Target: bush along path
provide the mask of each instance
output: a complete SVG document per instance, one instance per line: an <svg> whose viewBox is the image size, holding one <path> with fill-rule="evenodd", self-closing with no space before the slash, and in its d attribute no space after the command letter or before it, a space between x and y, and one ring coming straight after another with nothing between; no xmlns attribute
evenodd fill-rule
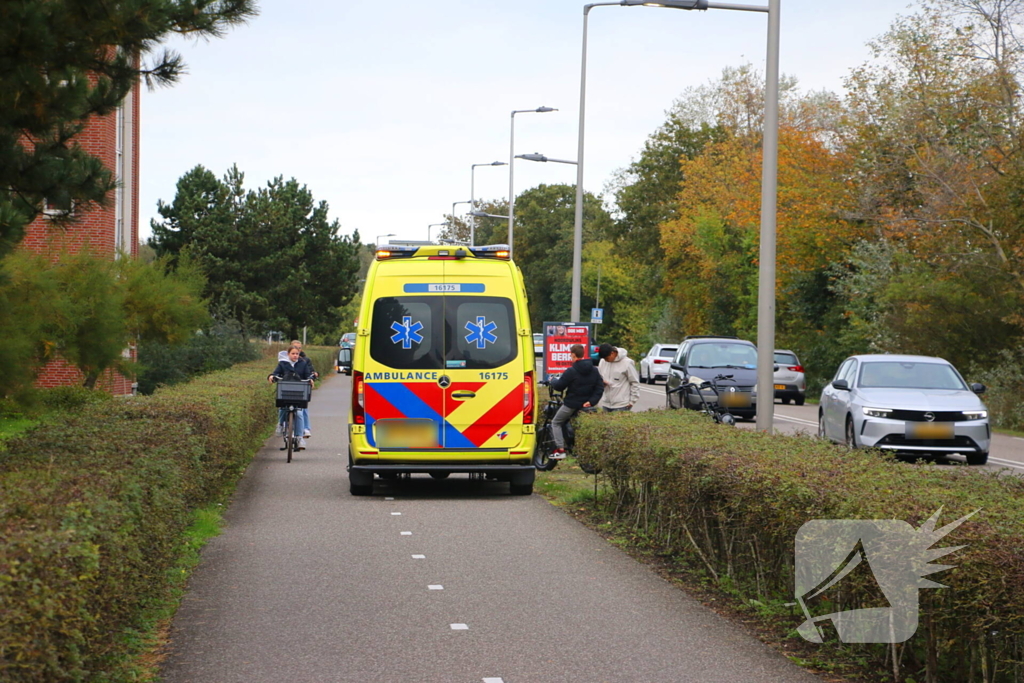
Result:
<svg viewBox="0 0 1024 683"><path fill-rule="evenodd" d="M264 359L206 375L192 382L157 391L154 395L85 405L78 413L8 440L0 455L0 634L0 679L6 683L140 680L139 659L147 645L138 634L148 628L154 604L165 603L182 584L182 563L194 565L196 522L227 497L272 428L276 415L272 389L265 381L274 364ZM307 349L324 378L331 377L332 350ZM216 520L204 524L216 533Z"/></svg>
<svg viewBox="0 0 1024 683"><path fill-rule="evenodd" d="M600 497L594 500L592 478L575 482L547 479L559 470L538 479L538 486L618 543L667 572L757 628L763 640L777 644L797 662L857 680L916 682L974 681L991 683L1024 682L1024 480L966 467L901 463L874 451L853 451L805 437L761 434L709 424L704 416L682 411L657 412L583 416L577 434L577 455L602 468ZM921 548L961 548L932 562L953 567L924 577L948 587L920 589L920 620L915 634L903 643L842 644L834 634L821 645L806 642L795 632L806 616L794 603L795 540L803 524L813 520L901 520L918 530L941 508L936 528L981 509L945 537ZM870 573L853 573L841 582L815 615L879 606L880 592Z"/></svg>

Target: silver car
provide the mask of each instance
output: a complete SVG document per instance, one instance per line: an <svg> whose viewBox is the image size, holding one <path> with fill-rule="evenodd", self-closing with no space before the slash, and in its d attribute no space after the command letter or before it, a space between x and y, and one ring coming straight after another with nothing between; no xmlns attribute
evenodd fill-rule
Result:
<svg viewBox="0 0 1024 683"><path fill-rule="evenodd" d="M845 444L852 448L869 447L894 451L900 454L932 457L956 453L963 454L970 465L982 465L987 462L991 435L987 409L978 396L986 390L983 384L969 385L949 362L932 356L887 355L853 355L841 364L833 379L822 391L819 409L819 436Z"/></svg>
<svg viewBox="0 0 1024 683"><path fill-rule="evenodd" d="M792 401L798 406L804 405L806 393L806 383L804 369L795 353L789 350L783 350L775 349L774 354L774 362L776 369L774 373L774 397L781 400L784 405Z"/></svg>

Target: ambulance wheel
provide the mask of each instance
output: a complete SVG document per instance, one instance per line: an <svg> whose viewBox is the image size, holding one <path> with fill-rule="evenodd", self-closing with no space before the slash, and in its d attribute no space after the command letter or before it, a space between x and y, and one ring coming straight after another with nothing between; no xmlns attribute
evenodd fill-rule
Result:
<svg viewBox="0 0 1024 683"><path fill-rule="evenodd" d="M451 472L429 472L431 477L436 480L441 480L446 479L450 476Z"/></svg>
<svg viewBox="0 0 1024 683"><path fill-rule="evenodd" d="M533 486L535 479L535 470L530 470L525 472L516 472L511 475L510 480L510 491L511 495L524 496L528 496L532 494L533 490Z"/></svg>
<svg viewBox="0 0 1024 683"><path fill-rule="evenodd" d="M373 491L373 472L353 471L349 470L350 490L350 494L356 496L363 496L372 495Z"/></svg>

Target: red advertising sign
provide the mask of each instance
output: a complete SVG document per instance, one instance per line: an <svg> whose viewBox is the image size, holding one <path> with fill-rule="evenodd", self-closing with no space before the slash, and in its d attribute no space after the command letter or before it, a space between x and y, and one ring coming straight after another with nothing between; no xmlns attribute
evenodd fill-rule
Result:
<svg viewBox="0 0 1024 683"><path fill-rule="evenodd" d="M585 353L584 358L590 358L590 347L591 327L589 323L559 322L544 322L542 331L544 335L543 374L545 379L550 380L552 376L561 374L573 364L573 359L570 349L575 344L583 345Z"/></svg>

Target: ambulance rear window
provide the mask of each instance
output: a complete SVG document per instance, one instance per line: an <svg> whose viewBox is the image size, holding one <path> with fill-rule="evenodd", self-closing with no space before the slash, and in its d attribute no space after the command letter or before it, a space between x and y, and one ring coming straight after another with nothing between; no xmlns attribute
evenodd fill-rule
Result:
<svg viewBox="0 0 1024 683"><path fill-rule="evenodd" d="M518 354L518 341L513 302L508 298L494 297L446 295L423 295L399 297L383 297L374 303L371 326L369 350L371 357L377 362L394 369L456 369L479 370L498 368L514 360Z"/></svg>
<svg viewBox="0 0 1024 683"><path fill-rule="evenodd" d="M469 297L447 296L446 301L446 322L449 329L455 328L446 345L446 358L450 366L452 361L464 361L466 369L491 369L507 364L516 358L518 349L514 313L511 299L496 297Z"/></svg>
<svg viewBox="0 0 1024 683"><path fill-rule="evenodd" d="M443 356L437 333L438 322L443 320L443 297L431 296L413 297L386 297L378 299L374 304L369 348L372 359L386 366L398 369L437 369L443 366Z"/></svg>

